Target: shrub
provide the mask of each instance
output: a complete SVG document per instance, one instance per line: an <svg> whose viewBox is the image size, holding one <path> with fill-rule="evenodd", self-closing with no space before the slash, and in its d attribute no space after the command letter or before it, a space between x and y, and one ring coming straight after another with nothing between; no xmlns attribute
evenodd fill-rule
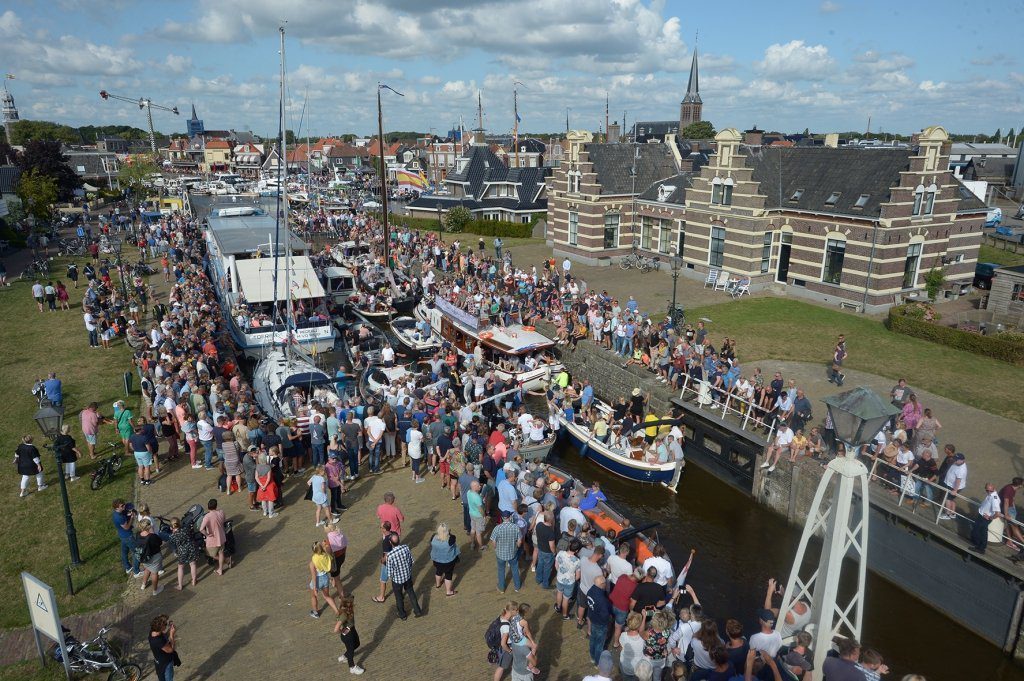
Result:
<svg viewBox="0 0 1024 681"><path fill-rule="evenodd" d="M944 270L932 268L926 273L924 280L926 291L930 300L935 300L938 294L945 282L945 275Z"/></svg>
<svg viewBox="0 0 1024 681"><path fill-rule="evenodd" d="M461 232L486 236L500 236L504 238L531 238L533 230L533 226L538 218L533 218L530 223L517 223L501 221L481 220L472 220L464 224ZM411 229L429 232L438 230L438 220L434 218L418 218L407 216L393 215L388 219L392 225L399 225L406 226Z"/></svg>
<svg viewBox="0 0 1024 681"><path fill-rule="evenodd" d="M443 221L446 231L453 233L459 233L463 232L466 226L473 220L471 212L466 208L462 206L456 206L449 210Z"/></svg>
<svg viewBox="0 0 1024 681"><path fill-rule="evenodd" d="M890 308L886 327L891 331L936 343L955 349L965 351L1010 363L1024 365L1024 342L1018 339L1022 334L1010 334L1006 333L992 336L986 336L950 327L943 326L924 321L923 316L915 319L914 304Z"/></svg>

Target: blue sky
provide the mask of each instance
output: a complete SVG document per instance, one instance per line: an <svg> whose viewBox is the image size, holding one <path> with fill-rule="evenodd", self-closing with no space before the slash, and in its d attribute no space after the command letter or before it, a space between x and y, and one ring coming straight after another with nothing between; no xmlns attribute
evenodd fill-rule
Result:
<svg viewBox="0 0 1024 681"><path fill-rule="evenodd" d="M375 130L375 82L384 81L407 95L387 98L385 128L445 131L462 116L474 128L477 90L482 91L487 129L498 133L512 129L512 82L520 81L521 130L541 132L563 130L568 106L573 128L603 127L606 92L613 120L676 118L698 30L704 117L717 126L798 131L863 130L871 116L873 128L908 133L936 123L964 133L1024 128L1024 56L1014 49L1012 34L992 29L1021 21L1004 3L977 2L966 12L962 3L945 0L894 2L839 0L725 3L631 0L308 0L300 3L271 0L159 1L107 0L8 0L0 6L0 58L23 118L52 120L70 124L127 123L143 127L145 117L131 105L99 100L99 89L178 107L186 114L193 101L208 128L252 129L260 134L276 130L279 20L287 18L290 128L298 128L304 95L309 94L309 111L301 132L369 134ZM184 132L184 118L156 112L156 127L163 132Z"/></svg>

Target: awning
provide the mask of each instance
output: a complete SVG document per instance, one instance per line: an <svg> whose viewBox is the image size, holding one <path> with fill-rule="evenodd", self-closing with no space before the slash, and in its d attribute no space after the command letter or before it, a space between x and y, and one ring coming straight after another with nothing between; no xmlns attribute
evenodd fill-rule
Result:
<svg viewBox="0 0 1024 681"><path fill-rule="evenodd" d="M235 263L241 292L249 303L271 302L275 299L274 280L274 257L264 257L255 259L239 260ZM298 300L324 297L325 293L310 259L305 256L294 256L290 259L291 265L290 277L291 287L291 298ZM289 275L285 266L286 258L278 258L277 292L276 299L280 301L286 301L287 286L286 281Z"/></svg>
<svg viewBox="0 0 1024 681"><path fill-rule="evenodd" d="M84 183L82 187L85 191L91 192L95 192L100 190L99 189L86 183Z"/></svg>

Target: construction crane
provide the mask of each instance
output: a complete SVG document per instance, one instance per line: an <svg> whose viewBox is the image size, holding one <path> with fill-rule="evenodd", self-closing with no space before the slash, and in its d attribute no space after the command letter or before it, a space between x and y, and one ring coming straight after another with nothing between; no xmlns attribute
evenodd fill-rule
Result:
<svg viewBox="0 0 1024 681"><path fill-rule="evenodd" d="M159 110L171 112L175 115L179 115L179 111L177 107L167 107L153 103L150 99L141 97L137 99L113 94L101 89L100 94L102 99L107 100L112 99L137 104L140 109L146 109L148 122L149 134L149 139L152 153L155 155L157 151L153 121L152 112L153 107Z"/></svg>

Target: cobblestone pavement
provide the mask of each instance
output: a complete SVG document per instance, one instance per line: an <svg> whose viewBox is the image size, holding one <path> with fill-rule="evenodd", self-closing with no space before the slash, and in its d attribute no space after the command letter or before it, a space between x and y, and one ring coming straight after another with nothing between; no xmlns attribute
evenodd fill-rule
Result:
<svg viewBox="0 0 1024 681"><path fill-rule="evenodd" d="M552 612L553 592L543 592L525 567L523 592L515 594L511 584L504 595L497 592L494 558L491 549L481 554L468 549L460 504L439 488L439 478L428 476L427 484L413 485L408 468L358 480L343 501L349 507L339 522L350 541L342 572L344 589L355 594L355 614L362 645L356 659L366 670L366 678L398 678L421 665L434 678L469 679L490 677L482 634L509 598L535 605L530 620L540 646L541 679L576 679L594 670L587 657L586 640L571 622L564 622ZM188 506L215 497L233 523L238 549L234 567L221 576L201 564L198 586L181 591L175 591L177 565L173 558L165 558L164 592L154 597L132 585L127 598L136 605L134 639L136 660L150 659L146 643L148 624L154 615L166 612L178 626L182 663L177 679L244 678L257 674L268 679L323 678L348 672L336 659L345 650L333 631L333 613L326 607L319 621L309 617L308 565L311 543L323 537L323 529L314 527L312 503L303 500L304 478L285 481L285 507L277 518L269 519L248 510L246 494L223 495L216 490L217 473L191 468L180 460L165 466L153 486L141 489L141 497L158 516L181 515ZM379 536L375 508L387 490L394 491L407 519L403 537L413 550L416 593L427 616L399 621L389 587L386 605L370 601L379 591ZM456 596L448 597L435 588L428 540L439 521L446 521L458 537L464 553L456 570Z"/></svg>

